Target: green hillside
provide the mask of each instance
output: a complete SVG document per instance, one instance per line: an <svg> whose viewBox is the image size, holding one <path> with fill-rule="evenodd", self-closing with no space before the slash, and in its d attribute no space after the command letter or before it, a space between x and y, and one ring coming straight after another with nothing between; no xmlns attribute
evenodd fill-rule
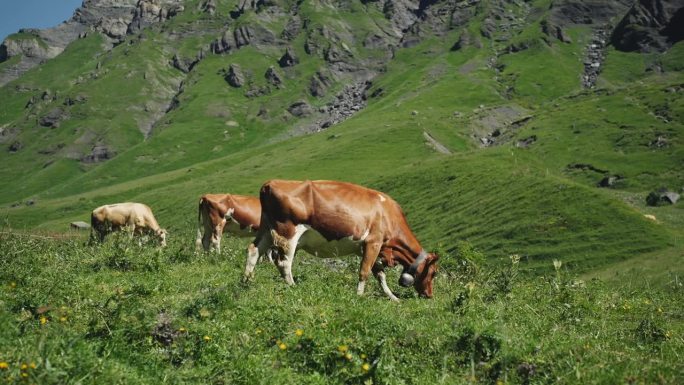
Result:
<svg viewBox="0 0 684 385"><path fill-rule="evenodd" d="M629 40L613 31L639 9L635 1L485 1L225 0L140 1L164 10L119 39L100 22L90 25L57 56L33 67L0 88L0 220L0 378L10 383L289 383L402 384L681 383L682 283L684 248L684 203L647 206L647 195L662 188L684 195L684 41L637 24L626 24L651 39L630 41L640 49L628 50L614 42ZM227 239L222 255L194 253L198 197L205 193L257 194L262 183L270 178L345 180L384 191L399 202L422 245L441 254L434 301L418 299L411 289L399 289L400 304L387 302L374 281L363 298L355 295L358 259L323 261L301 253L294 264L295 287L286 287L273 266L258 264L254 283L241 283L247 240ZM70 221L87 221L95 206L122 201L145 202L169 233L169 247L161 251L116 237L98 248L86 245L86 234L69 230ZM31 31L10 36L7 44L33 41L44 49L48 43ZM19 54L0 63L0 76L14 71L23 59ZM390 270L388 281L395 291L399 272ZM659 10L676 12L674 0Z"/></svg>

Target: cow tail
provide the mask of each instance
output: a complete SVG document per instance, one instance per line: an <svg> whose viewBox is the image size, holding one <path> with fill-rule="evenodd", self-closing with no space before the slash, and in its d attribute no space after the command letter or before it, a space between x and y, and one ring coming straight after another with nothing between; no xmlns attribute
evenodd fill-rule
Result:
<svg viewBox="0 0 684 385"><path fill-rule="evenodd" d="M89 243L91 246L95 241L96 236L95 232L96 230L95 228L97 224L97 220L94 212L92 212L91 215L91 225Z"/></svg>
<svg viewBox="0 0 684 385"><path fill-rule="evenodd" d="M202 234L201 230L203 225L202 220L202 216L204 200L204 197L201 197L199 201L198 210L198 226L197 230L196 247L196 251L199 251L200 248L203 247L202 242Z"/></svg>

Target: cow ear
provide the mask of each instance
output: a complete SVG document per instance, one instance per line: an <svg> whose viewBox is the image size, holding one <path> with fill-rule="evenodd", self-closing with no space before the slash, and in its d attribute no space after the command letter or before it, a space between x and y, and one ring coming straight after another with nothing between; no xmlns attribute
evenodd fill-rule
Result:
<svg viewBox="0 0 684 385"><path fill-rule="evenodd" d="M436 252L433 252L429 254L428 259L428 263L434 263L438 261L440 257L439 256Z"/></svg>

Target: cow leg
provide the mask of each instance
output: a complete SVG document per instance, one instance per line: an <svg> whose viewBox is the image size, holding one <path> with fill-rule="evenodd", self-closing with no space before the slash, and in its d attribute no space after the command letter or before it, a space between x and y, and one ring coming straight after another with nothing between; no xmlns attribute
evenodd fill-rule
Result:
<svg viewBox="0 0 684 385"><path fill-rule="evenodd" d="M373 265L374 265L380 251L381 243L371 242L366 242L364 245L364 254L361 263L359 274L359 282L357 288L357 294L362 295L365 290L365 285L369 274Z"/></svg>
<svg viewBox="0 0 684 385"><path fill-rule="evenodd" d="M195 253L198 253L202 244L202 234L200 228L198 228L197 233L197 235L195 243Z"/></svg>
<svg viewBox="0 0 684 385"><path fill-rule="evenodd" d="M258 232L254 241L248 246L246 263L244 275L244 281L251 280L254 276L254 269L258 261L260 256L265 254L272 244L272 240L270 232L266 229Z"/></svg>
<svg viewBox="0 0 684 385"><path fill-rule="evenodd" d="M291 239L284 239L280 242L275 241L278 243L283 244L283 255L278 259L276 264L278 267L282 276L290 286L295 284L291 271L293 260L295 255L298 243L301 237L308 229L302 225L297 225L295 228L295 232ZM276 232L274 238L278 236Z"/></svg>
<svg viewBox="0 0 684 385"><path fill-rule="evenodd" d="M226 219L222 219L221 222L212 229L212 235L211 240L212 248L218 253L220 253L221 245L221 238L223 233L223 229L226 223Z"/></svg>
<svg viewBox="0 0 684 385"><path fill-rule="evenodd" d="M393 301L400 301L393 293L388 286L386 280L386 276L384 272L384 268L382 264L376 263L372 269L373 273L377 279L381 286L384 293Z"/></svg>

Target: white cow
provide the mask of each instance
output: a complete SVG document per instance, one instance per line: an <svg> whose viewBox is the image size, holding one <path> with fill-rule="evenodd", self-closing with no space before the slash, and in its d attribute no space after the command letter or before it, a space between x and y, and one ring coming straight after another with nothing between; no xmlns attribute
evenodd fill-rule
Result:
<svg viewBox="0 0 684 385"><path fill-rule="evenodd" d="M147 234L152 235L158 239L161 246L166 246L166 240L167 230L160 228L149 206L139 203L127 202L100 206L93 211L91 217L91 229L90 242L98 241L102 242L107 234L116 231L127 231L131 236L135 235L140 236Z"/></svg>

